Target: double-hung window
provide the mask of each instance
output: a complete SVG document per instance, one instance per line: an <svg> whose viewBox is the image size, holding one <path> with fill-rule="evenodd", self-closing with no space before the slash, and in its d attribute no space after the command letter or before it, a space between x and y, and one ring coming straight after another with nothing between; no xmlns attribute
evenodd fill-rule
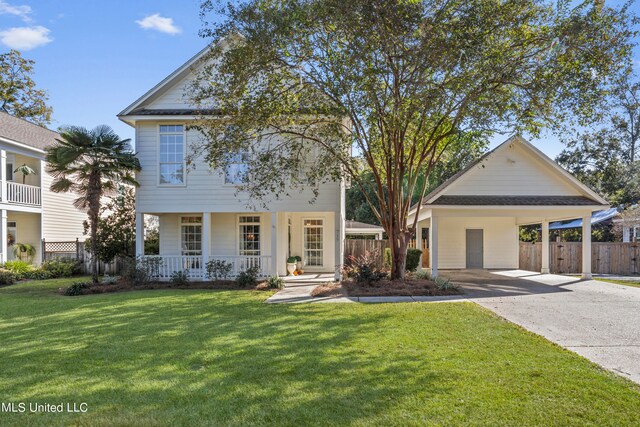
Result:
<svg viewBox="0 0 640 427"><path fill-rule="evenodd" d="M202 255L202 217L198 216L181 216L181 238L182 256L198 256Z"/></svg>
<svg viewBox="0 0 640 427"><path fill-rule="evenodd" d="M159 168L159 183L163 185L182 185L185 181L185 146L184 125L160 125L159 133L160 143Z"/></svg>
<svg viewBox="0 0 640 427"><path fill-rule="evenodd" d="M261 251L260 228L260 216L239 216L239 255L244 256L259 256Z"/></svg>

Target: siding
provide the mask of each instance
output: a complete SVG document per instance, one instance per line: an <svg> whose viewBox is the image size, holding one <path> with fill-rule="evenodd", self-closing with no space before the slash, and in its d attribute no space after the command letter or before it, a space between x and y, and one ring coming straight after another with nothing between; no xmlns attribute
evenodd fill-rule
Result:
<svg viewBox="0 0 640 427"><path fill-rule="evenodd" d="M184 98L185 90L190 85L193 80L193 76L190 72L188 75L177 82L173 86L167 87L165 91L157 95L145 105L145 108L152 109L174 109L189 108L189 103L188 105Z"/></svg>
<svg viewBox="0 0 640 427"><path fill-rule="evenodd" d="M513 142L511 145L495 152L477 166L450 186L443 194L452 195L579 195L583 194L556 171L551 168L519 144Z"/></svg>
<svg viewBox="0 0 640 427"><path fill-rule="evenodd" d="M207 212L239 212L246 211L249 200L246 194L236 194L236 186L224 184L224 176L219 172L213 171L200 159L196 160L195 169L188 173L185 186L165 187L158 185L158 122L140 122L136 128L136 147L142 168L137 177L141 186L136 193L137 211L147 213L178 213L186 211ZM286 211L309 212L326 211L335 212L339 210L340 200L340 183L328 183L321 186L319 196L313 204L309 203L313 196L310 190L292 192L292 196L277 200L273 199L267 202L267 211ZM186 138L187 153L199 136L196 132L189 131ZM255 209L264 210L260 202L256 202Z"/></svg>
<svg viewBox="0 0 640 427"><path fill-rule="evenodd" d="M81 241L85 241L83 223L87 218L86 213L79 210L73 206L73 202L78 196L68 193L55 193L49 190L53 178L49 174L45 173L42 177L42 204L43 214L42 237L50 241L71 241L77 238Z"/></svg>
<svg viewBox="0 0 640 427"><path fill-rule="evenodd" d="M518 235L518 228L514 218L492 218L486 217L482 218L466 217L439 217L438 242L438 268L443 269L458 269L466 267L466 228L484 229L484 268L518 268L518 250L519 246Z"/></svg>

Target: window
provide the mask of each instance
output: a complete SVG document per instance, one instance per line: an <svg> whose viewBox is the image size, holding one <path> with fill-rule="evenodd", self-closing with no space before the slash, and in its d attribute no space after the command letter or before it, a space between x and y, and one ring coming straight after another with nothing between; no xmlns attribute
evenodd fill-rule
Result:
<svg viewBox="0 0 640 427"><path fill-rule="evenodd" d="M244 256L260 256L260 216L239 216L239 255Z"/></svg>
<svg viewBox="0 0 640 427"><path fill-rule="evenodd" d="M304 233L304 246L305 266L323 266L323 219L307 219L303 221Z"/></svg>
<svg viewBox="0 0 640 427"><path fill-rule="evenodd" d="M230 184L241 184L247 182L248 176L248 153L242 152L234 155L231 160L232 164L228 165L225 171L225 183Z"/></svg>
<svg viewBox="0 0 640 427"><path fill-rule="evenodd" d="M160 125L160 146L159 169L159 180L160 184L169 185L179 185L184 184L184 127L181 125Z"/></svg>
<svg viewBox="0 0 640 427"><path fill-rule="evenodd" d="M198 256L202 255L202 218L199 216L186 216L181 218L181 240L182 256Z"/></svg>

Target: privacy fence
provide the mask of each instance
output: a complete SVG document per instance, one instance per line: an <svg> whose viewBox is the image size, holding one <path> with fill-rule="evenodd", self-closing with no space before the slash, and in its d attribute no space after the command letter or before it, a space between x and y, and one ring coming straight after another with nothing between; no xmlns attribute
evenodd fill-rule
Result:
<svg viewBox="0 0 640 427"><path fill-rule="evenodd" d="M90 273L91 269L90 260L90 255L86 250L84 242L80 242L77 238L75 241L47 241L43 238L42 243L42 252L44 261L59 259L72 259L80 261L83 273ZM114 275L120 273L124 267L125 260L122 258L117 258L110 263L98 262L99 274L109 274Z"/></svg>
<svg viewBox="0 0 640 427"><path fill-rule="evenodd" d="M345 239L345 248L344 252L345 258L345 262L348 262L350 257L359 257L367 253L374 255L378 266L383 266L385 261L384 259L385 249L390 247L388 240L354 239ZM427 247L428 242L424 240L422 242L422 267L425 268L429 267L429 250ZM416 240L410 240L409 247L414 248L416 247Z"/></svg>
<svg viewBox="0 0 640 427"><path fill-rule="evenodd" d="M593 242L592 247L592 273L602 274L635 275L640 274L640 243L607 242L603 243ZM550 258L549 265L551 273L582 273L582 242L550 242ZM532 243L520 242L519 259L519 269L534 271L541 271L541 264L542 242Z"/></svg>

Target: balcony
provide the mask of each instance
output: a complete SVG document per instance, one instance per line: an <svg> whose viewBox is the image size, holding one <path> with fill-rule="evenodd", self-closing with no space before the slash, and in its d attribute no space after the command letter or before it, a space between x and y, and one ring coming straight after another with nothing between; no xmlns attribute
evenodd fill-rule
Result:
<svg viewBox="0 0 640 427"><path fill-rule="evenodd" d="M41 207L41 187L12 182L3 182L2 189L2 202L12 204L36 207Z"/></svg>

